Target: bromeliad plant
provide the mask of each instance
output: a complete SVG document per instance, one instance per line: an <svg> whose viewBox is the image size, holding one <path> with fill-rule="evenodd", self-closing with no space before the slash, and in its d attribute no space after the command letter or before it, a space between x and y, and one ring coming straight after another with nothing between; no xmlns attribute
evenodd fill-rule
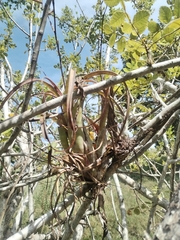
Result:
<svg viewBox="0 0 180 240"><path fill-rule="evenodd" d="M95 78L99 78L103 80L106 76L116 76L116 73L109 71L96 71L86 75L76 76L75 70L71 69L67 79L65 89L63 94L67 94L67 101L60 106L60 113L53 114L51 113L45 113L35 120L40 122L43 136L45 138L50 142L50 149L48 155L48 163L53 171L63 172L67 172L84 181L99 183L104 181L106 171L113 165L118 168L135 146L135 141L129 139L124 133L126 122L128 118L130 99L130 95L126 83L121 87L125 93L122 97L126 99L126 106L120 107L114 98L115 92L112 86L100 91L95 98L96 103L97 101L96 114L88 115L84 104L88 101L82 88L88 84L92 84L96 82ZM28 84L30 81L43 83L46 87L45 90L42 89L38 96L42 96L40 101L45 102L48 97L55 98L62 95L62 93L56 84L51 80L47 78L44 80L35 79L31 80L27 80L17 85L7 96L2 103L1 106L18 90ZM57 123L60 142L60 149L56 147L52 147L47 128L46 127L46 119L51 119ZM76 99L73 99L73 93L79 93L80 98ZM54 157L60 159L56 165L53 160ZM62 152L59 156L53 154L53 153ZM121 125L117 123L121 121Z"/></svg>
<svg viewBox="0 0 180 240"><path fill-rule="evenodd" d="M129 139L124 134L124 129L126 121L128 117L128 112L130 99L127 86L124 83L127 101L126 106L127 108L125 113L116 103L114 99L114 91L112 87L106 89L99 92L97 98L100 101L97 114L94 121L94 116L88 117L85 111L84 106L86 99L83 90L83 86L90 82L95 82L93 78L99 76L102 80L107 75L115 76L116 74L110 71L99 71L93 72L82 77L76 77L75 71L71 69L68 78L65 90L65 94L67 94L67 99L66 103L62 105L62 112L57 116L56 120L59 126L58 128L61 144L65 153L62 159L63 162L70 167L70 169L77 173L81 180L85 181L98 183L103 181L107 170L111 165L113 163L117 161L119 167L123 161L135 145L135 142ZM73 100L73 94L74 90L79 91L81 96L79 99ZM118 124L117 114L121 119L122 125ZM115 107L117 112L115 114Z"/></svg>

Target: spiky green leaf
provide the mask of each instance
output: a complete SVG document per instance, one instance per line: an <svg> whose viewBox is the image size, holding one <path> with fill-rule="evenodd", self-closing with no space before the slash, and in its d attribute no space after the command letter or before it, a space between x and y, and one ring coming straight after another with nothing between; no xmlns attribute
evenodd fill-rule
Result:
<svg viewBox="0 0 180 240"><path fill-rule="evenodd" d="M64 127L60 126L61 127L58 127L59 136L60 140L62 146L65 151L69 149L68 138L67 131Z"/></svg>

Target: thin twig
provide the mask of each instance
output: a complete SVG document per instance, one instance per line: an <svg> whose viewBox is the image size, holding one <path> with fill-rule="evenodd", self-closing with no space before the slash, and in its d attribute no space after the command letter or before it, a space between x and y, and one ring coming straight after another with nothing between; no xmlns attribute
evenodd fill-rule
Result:
<svg viewBox="0 0 180 240"><path fill-rule="evenodd" d="M16 27L20 29L23 33L29 37L31 36L21 27L20 26L17 22L13 19L5 8L1 0L0 3L2 7L2 8L7 15L10 19L15 25Z"/></svg>

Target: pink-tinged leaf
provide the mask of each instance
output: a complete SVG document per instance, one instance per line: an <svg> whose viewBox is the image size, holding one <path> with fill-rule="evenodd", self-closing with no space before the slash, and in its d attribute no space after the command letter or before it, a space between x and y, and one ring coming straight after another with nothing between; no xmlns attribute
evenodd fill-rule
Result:
<svg viewBox="0 0 180 240"><path fill-rule="evenodd" d="M7 95L2 102L0 106L0 110L2 108L6 101L12 97L16 92L18 90L22 87L30 83L35 82L41 82L47 86L50 90L49 92L53 93L52 94L52 96L57 97L62 95L62 94L60 90L57 86L53 81L46 77L46 79L52 84L50 84L44 80L42 79L28 79L20 83L13 88Z"/></svg>
<svg viewBox="0 0 180 240"><path fill-rule="evenodd" d="M71 69L68 77L67 88L67 100L66 105L67 103L66 107L68 122L70 124L71 130L72 128L73 132L75 132L75 128L74 123L72 111L72 97L74 89L75 77L75 70Z"/></svg>

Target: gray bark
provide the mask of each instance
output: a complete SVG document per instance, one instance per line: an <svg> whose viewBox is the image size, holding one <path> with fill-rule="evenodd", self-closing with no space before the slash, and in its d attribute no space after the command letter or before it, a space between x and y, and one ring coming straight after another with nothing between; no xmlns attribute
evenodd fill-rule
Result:
<svg viewBox="0 0 180 240"><path fill-rule="evenodd" d="M1 225L0 223L1 229L1 234L0 239L5 239L14 233L10 225L12 222L14 218L14 214L20 202L22 196L21 191L20 189L16 189L12 194L8 192L5 192L0 195L0 201L1 221ZM11 194L10 199L8 195L8 194Z"/></svg>
<svg viewBox="0 0 180 240"><path fill-rule="evenodd" d="M133 79L137 77L143 76L151 72L155 72L163 70L172 67L178 66L180 63L180 58L177 58L158 63L152 65L152 67L142 67L136 70L134 70L125 74L112 77L111 79L102 81L92 85L85 87L84 88L84 94L88 95L94 93L111 86ZM68 96L64 95L51 100L45 103L24 112L5 121L3 121L0 125L0 133L8 129L24 122L44 112L52 109L57 107L66 101L67 97ZM81 97L81 94L74 93L73 95L73 99L80 97ZM180 105L179 101L175 101L172 107L175 104L178 108ZM0 153L4 153L4 149L0 149Z"/></svg>
<svg viewBox="0 0 180 240"><path fill-rule="evenodd" d="M50 211L46 213L24 228L7 239L8 240L20 240L27 239L31 234L35 233L44 225L50 222L54 217L54 214L51 209ZM62 202L63 203L58 204L55 210L55 213L58 214L62 212L63 211L74 202L76 198L81 198L79 197L84 196L85 193L89 191L90 187L88 183L87 185L85 185L72 195L71 195Z"/></svg>
<svg viewBox="0 0 180 240"><path fill-rule="evenodd" d="M74 230L75 231L77 227L78 226L80 221L88 208L89 207L92 200L91 199L91 193L90 193L87 199L84 200L76 214L76 215L71 223L68 221L66 224L66 226L64 234L62 238L62 240L69 240Z"/></svg>
<svg viewBox="0 0 180 240"><path fill-rule="evenodd" d="M117 173L113 174L113 178L115 183L116 188L118 197L120 210L121 214L122 224L122 238L123 240L127 240L129 239L128 234L128 229L126 215L126 209L123 196L121 188L117 174L115 174Z"/></svg>
<svg viewBox="0 0 180 240"><path fill-rule="evenodd" d="M180 184L179 184L176 191L175 191L172 202L171 202L168 210L163 220L160 224L155 234L154 239L155 240L171 240L169 239L175 240L179 240L180 238Z"/></svg>

